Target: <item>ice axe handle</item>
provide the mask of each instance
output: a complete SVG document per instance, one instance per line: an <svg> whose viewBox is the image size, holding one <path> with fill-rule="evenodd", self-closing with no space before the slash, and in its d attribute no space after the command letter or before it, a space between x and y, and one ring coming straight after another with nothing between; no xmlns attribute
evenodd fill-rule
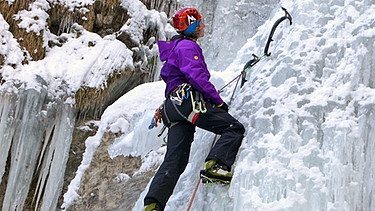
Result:
<svg viewBox="0 0 375 211"><path fill-rule="evenodd" d="M291 26L292 24L292 18L290 14L288 12L284 7L281 8L285 11L285 15L277 20L274 24L272 28L266 44L264 51L264 55L269 56L272 54L268 52L270 44L273 40L273 38L272 38L277 27L281 22L287 19L289 20Z"/></svg>

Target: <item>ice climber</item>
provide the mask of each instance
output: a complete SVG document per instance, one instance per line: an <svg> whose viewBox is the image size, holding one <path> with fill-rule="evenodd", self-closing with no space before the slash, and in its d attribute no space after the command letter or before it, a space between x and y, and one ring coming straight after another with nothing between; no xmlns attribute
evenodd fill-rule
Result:
<svg viewBox="0 0 375 211"><path fill-rule="evenodd" d="M205 25L202 21L202 16L196 8L184 8L173 14L173 24L178 33L169 41L158 41L161 62L165 62L161 70L161 77L166 83L165 95L166 99L162 106L155 113L155 123L162 121L168 128L167 151L163 162L152 180L147 194L144 199L144 211L157 211L164 210L167 202L171 195L180 176L187 166L191 145L193 141L196 126L211 132L221 135L205 160L205 169L201 171L201 177L207 178L211 181L230 182L232 178L231 168L234 162L243 138L245 130L242 124L228 113L228 106L222 99L213 84L209 82L210 76L200 46L196 43L197 39L203 37Z"/></svg>

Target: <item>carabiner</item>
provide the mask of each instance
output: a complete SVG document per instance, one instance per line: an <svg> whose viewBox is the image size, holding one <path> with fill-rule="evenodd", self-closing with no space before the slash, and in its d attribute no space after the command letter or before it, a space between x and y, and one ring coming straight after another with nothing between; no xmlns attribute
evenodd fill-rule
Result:
<svg viewBox="0 0 375 211"><path fill-rule="evenodd" d="M201 106L200 102L195 101L194 100L192 109L194 113L200 113L201 111L200 110Z"/></svg>
<svg viewBox="0 0 375 211"><path fill-rule="evenodd" d="M190 90L190 86L189 86L184 90L186 91L186 95L183 96L184 99L188 99L189 97Z"/></svg>
<svg viewBox="0 0 375 211"><path fill-rule="evenodd" d="M201 103L200 113L201 112L202 113L206 113L207 111L207 107L206 109L205 103Z"/></svg>

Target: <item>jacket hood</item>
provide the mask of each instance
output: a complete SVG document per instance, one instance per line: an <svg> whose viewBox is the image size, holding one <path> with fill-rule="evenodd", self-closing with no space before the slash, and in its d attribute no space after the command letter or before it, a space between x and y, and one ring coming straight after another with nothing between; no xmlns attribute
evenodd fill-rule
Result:
<svg viewBox="0 0 375 211"><path fill-rule="evenodd" d="M177 43L175 39L174 41L158 41L158 45L160 57L160 60L164 62L165 61L167 60L170 54L175 47Z"/></svg>

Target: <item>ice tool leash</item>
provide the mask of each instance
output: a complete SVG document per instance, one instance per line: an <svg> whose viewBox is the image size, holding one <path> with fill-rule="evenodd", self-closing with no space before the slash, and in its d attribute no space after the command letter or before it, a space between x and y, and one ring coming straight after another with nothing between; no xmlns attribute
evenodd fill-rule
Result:
<svg viewBox="0 0 375 211"><path fill-rule="evenodd" d="M234 95L235 92L240 78L241 80L240 88L242 88L244 84L247 80L246 79L246 75L249 70L260 61L267 57L268 57L272 54L269 51L269 49L270 45L273 40L273 36L279 24L285 20L289 20L290 25L292 25L292 18L291 16L286 9L282 7L282 9L285 13L285 15L277 20L274 24L268 37L264 51L263 55L259 57L254 54L252 54L253 58L246 63L243 69L239 75L220 89L219 92L220 93L229 85L233 82L237 80L235 87L229 102L228 105L229 106L231 105ZM193 202L201 180L201 178L198 178L198 180L196 184L193 192L188 204L186 211L190 211ZM216 141L217 137L217 135L215 135L214 139L211 145L211 149L212 149Z"/></svg>

